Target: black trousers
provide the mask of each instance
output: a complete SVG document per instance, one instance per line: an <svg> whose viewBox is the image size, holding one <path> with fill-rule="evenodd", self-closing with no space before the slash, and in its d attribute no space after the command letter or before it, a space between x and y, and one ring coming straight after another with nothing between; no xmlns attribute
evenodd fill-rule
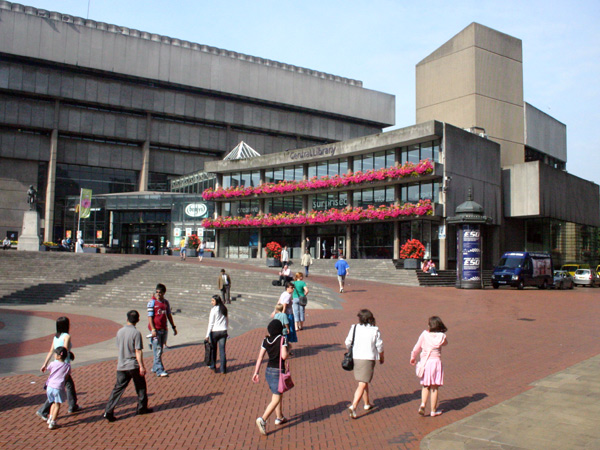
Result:
<svg viewBox="0 0 600 450"><path fill-rule="evenodd" d="M106 414L113 414L114 410L124 391L127 387L131 379L133 379L134 385L138 398L137 412L138 411L146 409L148 404L147 387L145 377L141 376L138 368L126 371L116 371L116 383L110 395L105 411Z"/></svg>
<svg viewBox="0 0 600 450"><path fill-rule="evenodd" d="M73 410L77 403L77 396L74 383L72 378L70 374L65 378L65 388L67 395L67 399L69 407L69 410ZM44 404L38 411L45 416L49 414L52 403L47 400Z"/></svg>
<svg viewBox="0 0 600 450"><path fill-rule="evenodd" d="M220 359L220 373L227 373L226 356L226 349L227 331L215 331L210 333L210 339L212 344L212 348L211 359L210 367L216 367L217 346L218 347Z"/></svg>

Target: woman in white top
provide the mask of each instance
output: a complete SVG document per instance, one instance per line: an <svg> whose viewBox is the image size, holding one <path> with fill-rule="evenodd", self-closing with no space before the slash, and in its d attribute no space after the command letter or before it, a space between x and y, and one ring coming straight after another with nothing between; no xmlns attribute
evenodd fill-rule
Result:
<svg viewBox="0 0 600 450"><path fill-rule="evenodd" d="M358 385L354 395L353 401L348 409L350 417L356 419L356 411L359 401L363 399L365 411L371 409L372 405L369 400L369 384L372 379L376 360L379 360L380 365L384 363L383 343L379 329L375 325L375 319L371 311L367 309L362 309L358 314L359 324L352 326L346 339L345 344L348 349L353 345L354 375Z"/></svg>
<svg viewBox="0 0 600 450"><path fill-rule="evenodd" d="M219 295L213 295L211 302L214 307L211 308L207 332L206 339L211 341L212 347L212 351L210 367L216 371L217 344L219 348L220 364L219 372L224 375L227 372L226 367L226 351L225 353L228 324L228 311L221 298Z"/></svg>

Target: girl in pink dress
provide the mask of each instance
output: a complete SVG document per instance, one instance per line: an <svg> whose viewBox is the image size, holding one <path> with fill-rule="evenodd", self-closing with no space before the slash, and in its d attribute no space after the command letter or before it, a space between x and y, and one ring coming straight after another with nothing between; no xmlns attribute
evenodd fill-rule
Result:
<svg viewBox="0 0 600 450"><path fill-rule="evenodd" d="M411 353L410 364L414 366L416 362L417 355L420 351L420 361L424 361L425 366L423 375L420 381L422 388L422 393L421 404L418 411L419 415L425 415L425 408L429 396L431 400L431 410L430 415L434 417L442 414L442 411L437 409L438 403L438 388L443 385L443 366L441 360L441 347L447 345L448 343L445 333L447 329L441 319L436 316L429 317L429 331L423 331L418 340Z"/></svg>

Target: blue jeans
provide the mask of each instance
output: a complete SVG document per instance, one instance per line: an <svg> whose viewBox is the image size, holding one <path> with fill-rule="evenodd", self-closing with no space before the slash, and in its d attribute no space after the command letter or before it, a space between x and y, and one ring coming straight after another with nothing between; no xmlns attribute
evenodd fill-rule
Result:
<svg viewBox="0 0 600 450"><path fill-rule="evenodd" d="M163 348L166 342L167 336L167 330L166 329L162 330L156 330L156 337L151 339L150 344L153 352L154 358L152 370L158 375L165 372L165 370L162 361Z"/></svg>
<svg viewBox="0 0 600 450"><path fill-rule="evenodd" d="M211 368L215 368L216 363L217 349L218 344L218 348L220 360L220 373L227 373L226 360L226 353L225 349L226 347L227 331L214 331L216 332L211 332L210 337L212 345L211 363L210 366Z"/></svg>
<svg viewBox="0 0 600 450"><path fill-rule="evenodd" d="M292 303L294 320L297 322L304 322L305 320L305 307L299 304L299 298L294 298Z"/></svg>

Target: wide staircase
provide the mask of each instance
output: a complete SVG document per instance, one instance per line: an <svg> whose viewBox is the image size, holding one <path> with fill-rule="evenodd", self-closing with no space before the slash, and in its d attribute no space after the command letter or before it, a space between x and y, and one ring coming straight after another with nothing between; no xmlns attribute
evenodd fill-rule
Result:
<svg viewBox="0 0 600 450"><path fill-rule="evenodd" d="M420 286L431 287L451 287L455 286L457 277L456 270L439 270L437 276L433 276L418 269L416 272ZM492 270L483 270L482 272L484 287L492 287L491 280Z"/></svg>
<svg viewBox="0 0 600 450"><path fill-rule="evenodd" d="M347 261L350 267L349 271L348 280L357 279L398 285L411 286L419 286L419 282L414 270L397 270L392 260L386 259L351 259ZM315 259L310 267L310 274L329 276L335 277L337 273L334 267L337 259ZM265 259L230 259L229 261L265 268ZM299 260L292 260L291 268L292 272L304 272L304 268L300 264Z"/></svg>
<svg viewBox="0 0 600 450"><path fill-rule="evenodd" d="M140 257L110 255L43 252L3 252L0 256L0 304L74 304L92 307L107 307L143 310L159 282L167 286L167 295L174 313L194 318L207 318L211 307L210 300L212 295L219 293L216 283L219 270L213 266L180 262L176 259L150 260ZM282 287L272 285L273 274L257 272L241 268L228 270L232 279L232 307L236 312L230 322L230 330L247 329L249 323L264 323L282 292ZM309 282L309 306L320 308L341 308L339 293Z"/></svg>

